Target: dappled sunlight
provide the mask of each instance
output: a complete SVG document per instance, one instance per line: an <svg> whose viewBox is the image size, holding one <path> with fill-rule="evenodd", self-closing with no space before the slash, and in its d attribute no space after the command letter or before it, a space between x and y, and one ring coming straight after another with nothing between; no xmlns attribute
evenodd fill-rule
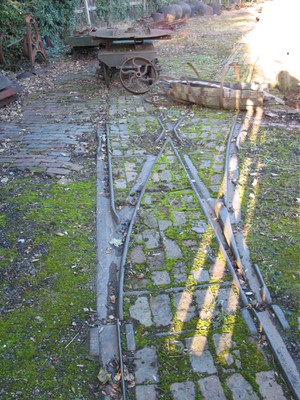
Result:
<svg viewBox="0 0 300 400"><path fill-rule="evenodd" d="M232 343L232 339L233 335L231 331L230 333L222 334L216 337L214 342L215 342L216 351L217 355L218 355L226 351L231 343ZM227 363L229 360L229 353L222 355Z"/></svg>
<svg viewBox="0 0 300 400"><path fill-rule="evenodd" d="M188 272L189 270L188 277L185 283L186 289L182 293L180 297L180 293L177 293L177 297L174 295L174 306L176 307L176 311L174 315L175 319L173 321L176 325L177 332L183 328L185 322L189 321L194 316L195 312L195 308L193 305L193 294L195 294L195 281L200 283L205 282L204 265L205 267L205 259L203 255L205 255L207 251L204 247L208 247L211 243L212 237L210 232L206 232L203 236L194 259L193 264L187 268ZM212 299L207 290L204 300L203 298L203 304L207 305L211 303Z"/></svg>
<svg viewBox="0 0 300 400"><path fill-rule="evenodd" d="M255 172L251 172L251 178L249 174L251 163L251 159L247 158L241 166L241 171L243 171L241 178L244 182L248 182L254 177L252 184L252 192L249 199L247 211L246 209L245 214L245 226L244 235L246 240L249 233L249 226L251 226L251 222L254 215L255 206L256 200L256 195L258 191L259 186L259 182L255 178L254 174L258 174L260 170L263 160L258 158L255 168ZM254 118L252 113L246 115L242 129L242 131L245 135L250 134L252 142L256 142L259 134L259 130L261 122L263 115L263 110L261 107L257 107L255 111ZM240 208L245 195L245 190L248 185L245 183L236 190L233 197L238 197L238 199L234 199L234 204L237 205L238 204ZM250 116L254 119L251 121Z"/></svg>
<svg viewBox="0 0 300 400"><path fill-rule="evenodd" d="M261 123L263 116L264 111L262 107L258 107L254 108L253 107L249 107L246 112L241 129L240 133L244 136L248 134L255 135L254 140L257 137Z"/></svg>
<svg viewBox="0 0 300 400"><path fill-rule="evenodd" d="M210 269L211 280L219 280L224 278L227 272L226 269L226 263L224 259L224 257L220 249L219 250L217 256L215 260L211 266Z"/></svg>
<svg viewBox="0 0 300 400"><path fill-rule="evenodd" d="M244 233L245 239L247 239L254 215L256 200L256 195L258 192L258 187L257 183L254 187L252 186L253 187L252 192L249 197L250 197L248 201L248 205L247 209L245 213L245 226ZM259 168L257 164L256 170L259 171ZM256 182L256 180L252 181L255 182Z"/></svg>
<svg viewBox="0 0 300 400"><path fill-rule="evenodd" d="M248 132L250 128L251 123L251 119L254 113L254 112L253 108L248 108L246 112L243 121L242 128L242 132Z"/></svg>
<svg viewBox="0 0 300 400"><path fill-rule="evenodd" d="M169 357L178 357L185 347L194 372L208 372L213 374L217 372L213 357L215 352L224 365L231 365L234 361L229 349L233 346L232 338L236 329L236 315L238 311L239 298L232 278L229 274L223 251L220 246L216 247L215 236L211 228L207 227L205 232L198 239L197 249L192 250L194 254L193 259L186 264L186 278L170 296L173 307L173 315L165 345L165 349ZM212 347L210 338L213 338L214 346Z"/></svg>
<svg viewBox="0 0 300 400"><path fill-rule="evenodd" d="M192 304L193 301L191 292L187 290L188 291L183 291L181 295L179 295L176 299L176 295L175 295L173 300L176 308L176 318L179 322L179 327L181 324L180 330L184 322L188 322L193 316L195 309L195 308Z"/></svg>
<svg viewBox="0 0 300 400"><path fill-rule="evenodd" d="M197 275L193 274L196 265L196 271L199 272L199 284L191 283L189 278L186 282L186 289L180 293L179 291L174 297L174 305L176 308L173 321L176 325L176 332L183 331L185 323L194 318L198 319L194 331L194 335L190 336L189 351L200 358L207 349L207 339L199 340L199 335L207 335L212 330L220 328L223 332L224 326L230 325L233 332L238 304L238 297L235 292L233 280L224 279L227 273L226 264L221 248L219 247L214 261L211 265L209 271L209 281L200 278L201 276L200 272L203 271L204 261L199 268L199 261L196 254L191 270L194 280ZM208 245L207 239L213 240L211 234L206 233L204 237L200 242L197 254L203 251L203 241ZM217 354L221 353L219 345L216 349ZM228 283L223 287L224 281ZM228 326L225 330L227 332Z"/></svg>
<svg viewBox="0 0 300 400"><path fill-rule="evenodd" d="M275 1L263 3L263 12L258 14L259 20L255 29L248 34L246 41L248 43L249 51L252 63L262 72L261 83L266 81L273 84L277 82L279 74L284 70L290 76L300 81L300 72L299 67L300 53L298 36L296 32L296 28L299 24L300 4L298 0L273 0Z"/></svg>

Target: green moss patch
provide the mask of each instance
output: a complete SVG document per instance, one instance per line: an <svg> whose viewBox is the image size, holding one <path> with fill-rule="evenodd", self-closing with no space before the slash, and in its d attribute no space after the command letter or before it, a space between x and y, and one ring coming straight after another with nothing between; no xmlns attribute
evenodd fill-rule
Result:
<svg viewBox="0 0 300 400"><path fill-rule="evenodd" d="M49 180L19 178L1 188L1 199L5 207L5 213L2 219L3 238L7 243L7 248L0 250L0 270L2 277L1 317L0 330L0 375L2 394L11 399L49 399L93 398L92 393L95 382L92 377L96 376L97 363L89 358L88 341L89 327L95 319L93 281L95 273L95 235L94 228L95 180L74 182L66 187L57 185Z"/></svg>
<svg viewBox="0 0 300 400"><path fill-rule="evenodd" d="M298 151L298 132L291 130L283 130L279 128L265 128L261 127L258 135L250 134L245 138L240 156L241 168L240 184L243 190L242 204L245 222L246 239L250 249L252 260L259 265L269 289L273 297L273 301L281 306L293 328L292 336L296 335L300 339L298 327L297 318L300 314L300 298L299 285L300 281L299 268L299 252L300 248L298 214L300 205L297 203L299 184Z"/></svg>

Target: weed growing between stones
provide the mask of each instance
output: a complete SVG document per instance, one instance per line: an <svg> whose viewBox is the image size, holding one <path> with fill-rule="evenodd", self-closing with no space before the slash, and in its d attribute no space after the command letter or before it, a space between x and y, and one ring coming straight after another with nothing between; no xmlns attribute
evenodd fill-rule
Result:
<svg viewBox="0 0 300 400"><path fill-rule="evenodd" d="M217 373L226 393L228 392L227 381L233 370L242 375L256 391L255 371L265 371L272 368L272 362L266 355L265 360L261 351L249 337L248 329L238 309L238 293L226 271L225 260L219 255L219 249L211 228L207 225L200 207L191 189L181 166L173 155L171 149L168 145L152 171L133 231L134 238L131 242L127 258L127 270L125 274L125 292L124 311L125 323L132 324L135 335L136 348L140 355L132 362L140 364L139 357L146 352L151 352L155 366L157 360L157 379L152 377L138 384L155 384L159 395L165 399L172 399L172 385L188 381L194 384L197 399L201 399L198 382L203 377L204 371L211 369L211 373ZM202 362L207 364L204 368L197 358L203 356L203 348L205 356ZM150 192L152 202L143 202ZM126 354L126 345L123 341L124 354ZM194 351L197 355L193 358Z"/></svg>

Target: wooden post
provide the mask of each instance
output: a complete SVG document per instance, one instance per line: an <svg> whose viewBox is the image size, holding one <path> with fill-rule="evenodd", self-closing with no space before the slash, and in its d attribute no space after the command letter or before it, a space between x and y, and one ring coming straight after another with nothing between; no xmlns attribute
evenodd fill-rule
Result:
<svg viewBox="0 0 300 400"><path fill-rule="evenodd" d="M91 25L91 21L89 11L89 5L88 0L84 0L84 4L86 13L87 22L90 27Z"/></svg>

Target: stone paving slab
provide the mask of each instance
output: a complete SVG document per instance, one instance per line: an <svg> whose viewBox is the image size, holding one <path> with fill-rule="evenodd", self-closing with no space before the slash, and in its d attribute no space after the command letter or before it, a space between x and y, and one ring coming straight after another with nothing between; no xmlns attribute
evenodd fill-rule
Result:
<svg viewBox="0 0 300 400"><path fill-rule="evenodd" d="M261 395L262 395L264 400L271 399L282 400L286 400L286 398L283 393L283 391L281 387L277 382L276 380L274 371L264 371L256 374L256 382L258 383L260 390Z"/></svg>
<svg viewBox="0 0 300 400"><path fill-rule="evenodd" d="M213 357L211 353L208 349L207 337L203 336L197 336L186 339L186 346L188 350L191 363L194 372L202 373L213 374L217 372L217 370L215 366Z"/></svg>
<svg viewBox="0 0 300 400"><path fill-rule="evenodd" d="M230 376L226 379L226 382L228 386L232 393L233 399L236 400L244 399L245 400L259 400L258 396L254 391L252 387L245 379L242 375L237 373Z"/></svg>
<svg viewBox="0 0 300 400"><path fill-rule="evenodd" d="M136 383L139 384L148 383L146 384L152 383L156 383L159 381L158 372L158 367L156 350L153 348L146 347L137 351L135 354L135 359L136 371L135 375ZM151 390L153 393L153 386Z"/></svg>
<svg viewBox="0 0 300 400"><path fill-rule="evenodd" d="M227 399L225 395L220 381L216 375L213 375L206 378L201 379L198 381L200 388L202 394L204 398L204 400L225 400Z"/></svg>
<svg viewBox="0 0 300 400"><path fill-rule="evenodd" d="M173 383L171 386L171 391L174 400L180 400L184 399L189 400L194 400L195 398L195 390L193 382L191 382L185 381L187 382L177 383Z"/></svg>

